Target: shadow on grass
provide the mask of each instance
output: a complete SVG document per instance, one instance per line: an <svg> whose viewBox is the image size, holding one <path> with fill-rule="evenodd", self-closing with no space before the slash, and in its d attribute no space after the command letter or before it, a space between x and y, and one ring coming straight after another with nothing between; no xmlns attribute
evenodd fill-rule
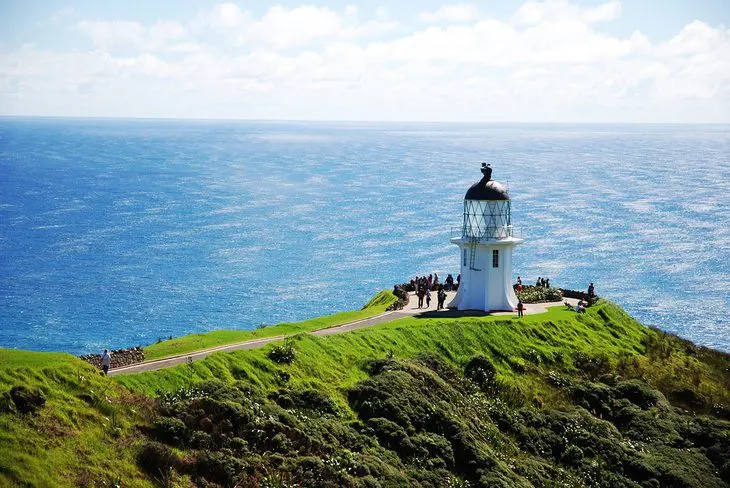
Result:
<svg viewBox="0 0 730 488"><path fill-rule="evenodd" d="M425 311L419 314L414 315L415 318L425 318L429 319L440 318L450 318L473 317L482 317L493 316L488 312L477 310L468 310L446 309L445 310L433 311Z"/></svg>

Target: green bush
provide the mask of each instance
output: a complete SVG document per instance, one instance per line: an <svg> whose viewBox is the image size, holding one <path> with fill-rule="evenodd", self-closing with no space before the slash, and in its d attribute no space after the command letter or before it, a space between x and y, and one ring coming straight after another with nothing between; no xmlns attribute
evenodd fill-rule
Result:
<svg viewBox="0 0 730 488"><path fill-rule="evenodd" d="M296 356L296 350L292 341L288 340L283 344L274 346L268 353L268 357L273 361L278 364L291 364L294 360Z"/></svg>
<svg viewBox="0 0 730 488"><path fill-rule="evenodd" d="M209 481L225 486L235 486L238 474L245 468L245 463L239 459L227 454L220 452L200 451L196 457L192 475L194 476L201 477Z"/></svg>
<svg viewBox="0 0 730 488"><path fill-rule="evenodd" d="M471 358L465 367L464 375L485 391L494 391L496 384L496 369L492 363L483 355L479 355Z"/></svg>
<svg viewBox="0 0 730 488"><path fill-rule="evenodd" d="M662 404L663 405L667 404L666 398L658 391L650 387L645 383L638 380L628 380L630 381L619 382L614 389L615 393L618 398L626 398L634 404L645 410L652 407Z"/></svg>
<svg viewBox="0 0 730 488"><path fill-rule="evenodd" d="M213 447L213 441L211 435L205 432L201 431L194 431L190 437L190 447L197 449L209 449Z"/></svg>
<svg viewBox="0 0 730 488"><path fill-rule="evenodd" d="M584 454L582 450L578 447L572 444L567 446L560 458L560 461L565 464L572 466L578 466L582 462L584 458Z"/></svg>
<svg viewBox="0 0 730 488"><path fill-rule="evenodd" d="M562 300L562 294L559 289L550 287L552 288L529 286L525 286L522 291L517 293L518 299L524 303L556 302Z"/></svg>
<svg viewBox="0 0 730 488"><path fill-rule="evenodd" d="M172 445L177 446L184 444L187 436L187 427L183 421L177 418L169 417L159 417L154 423L152 429L153 437L159 441Z"/></svg>
<svg viewBox="0 0 730 488"><path fill-rule="evenodd" d="M156 442L148 442L143 445L138 452L137 461L140 469L158 480L169 479L172 470L180 465L180 460L167 445Z"/></svg>
<svg viewBox="0 0 730 488"><path fill-rule="evenodd" d="M595 379L611 371L611 365L610 360L607 354L601 353L592 355L581 352L576 352L573 357L573 364L575 368L586 375L590 378Z"/></svg>

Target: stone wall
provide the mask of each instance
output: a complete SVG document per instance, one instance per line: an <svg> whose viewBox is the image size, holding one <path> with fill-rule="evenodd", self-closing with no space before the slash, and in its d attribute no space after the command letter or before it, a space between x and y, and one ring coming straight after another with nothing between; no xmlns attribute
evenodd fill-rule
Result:
<svg viewBox="0 0 730 488"><path fill-rule="evenodd" d="M110 368L113 369L139 363L144 361L144 350L140 347L131 347L133 348L114 350L110 351L111 360L110 363ZM100 369L102 369L101 354L90 354L86 355L80 356L81 359Z"/></svg>
<svg viewBox="0 0 730 488"><path fill-rule="evenodd" d="M564 297L568 298L572 298L586 301L589 305L593 305L598 301L599 297L595 296L590 298L586 292L564 289L561 288L560 290Z"/></svg>

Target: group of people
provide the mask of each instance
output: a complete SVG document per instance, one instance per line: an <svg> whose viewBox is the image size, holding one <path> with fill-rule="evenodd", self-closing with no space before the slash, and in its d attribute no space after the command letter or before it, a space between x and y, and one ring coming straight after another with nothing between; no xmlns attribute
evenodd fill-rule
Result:
<svg viewBox="0 0 730 488"><path fill-rule="evenodd" d="M417 289L416 294L418 298L418 309L423 308L425 299L425 304L426 308L430 308L431 299L432 295L430 290L426 286L421 286ZM445 300L447 296L444 285L438 286L436 294L437 298L437 310L445 309Z"/></svg>
<svg viewBox="0 0 730 488"><path fill-rule="evenodd" d="M550 279L548 278L538 277L535 286L538 287L550 288Z"/></svg>
<svg viewBox="0 0 730 488"><path fill-rule="evenodd" d="M427 276L417 276L409 281L418 298L418 309L423 308L425 303L425 308L429 308L432 297L432 291L436 292L437 304L437 310L445 309L445 301L447 297L447 292L457 289L460 281L460 273L455 280L449 273L442 284L439 280L438 274L434 273Z"/></svg>
<svg viewBox="0 0 730 488"><path fill-rule="evenodd" d="M540 287L550 288L550 279L546 278L538 277L535 286ZM516 285L514 286L515 290L519 293L524 289L522 281L520 276L518 275Z"/></svg>
<svg viewBox="0 0 730 488"><path fill-rule="evenodd" d="M453 276L449 273L443 283L439 282L438 274L434 273L427 276L417 276L409 281L414 290L417 291L422 287L430 291L437 291L441 286L447 291L451 291L457 288L460 281L460 273L456 279L456 287Z"/></svg>

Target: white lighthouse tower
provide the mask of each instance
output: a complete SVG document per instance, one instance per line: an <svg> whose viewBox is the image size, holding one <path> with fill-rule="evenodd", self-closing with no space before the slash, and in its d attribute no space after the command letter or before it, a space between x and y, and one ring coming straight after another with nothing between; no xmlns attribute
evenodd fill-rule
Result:
<svg viewBox="0 0 730 488"><path fill-rule="evenodd" d="M460 248L461 278L457 294L447 307L462 310L502 311L515 309L518 301L512 285L512 254L515 247L524 241L520 238L515 237L511 219L511 204L507 188L503 185L491 179L492 168L483 162L481 170L483 175L481 180L470 187L464 198L464 214L460 237L452 237L451 242Z"/></svg>

